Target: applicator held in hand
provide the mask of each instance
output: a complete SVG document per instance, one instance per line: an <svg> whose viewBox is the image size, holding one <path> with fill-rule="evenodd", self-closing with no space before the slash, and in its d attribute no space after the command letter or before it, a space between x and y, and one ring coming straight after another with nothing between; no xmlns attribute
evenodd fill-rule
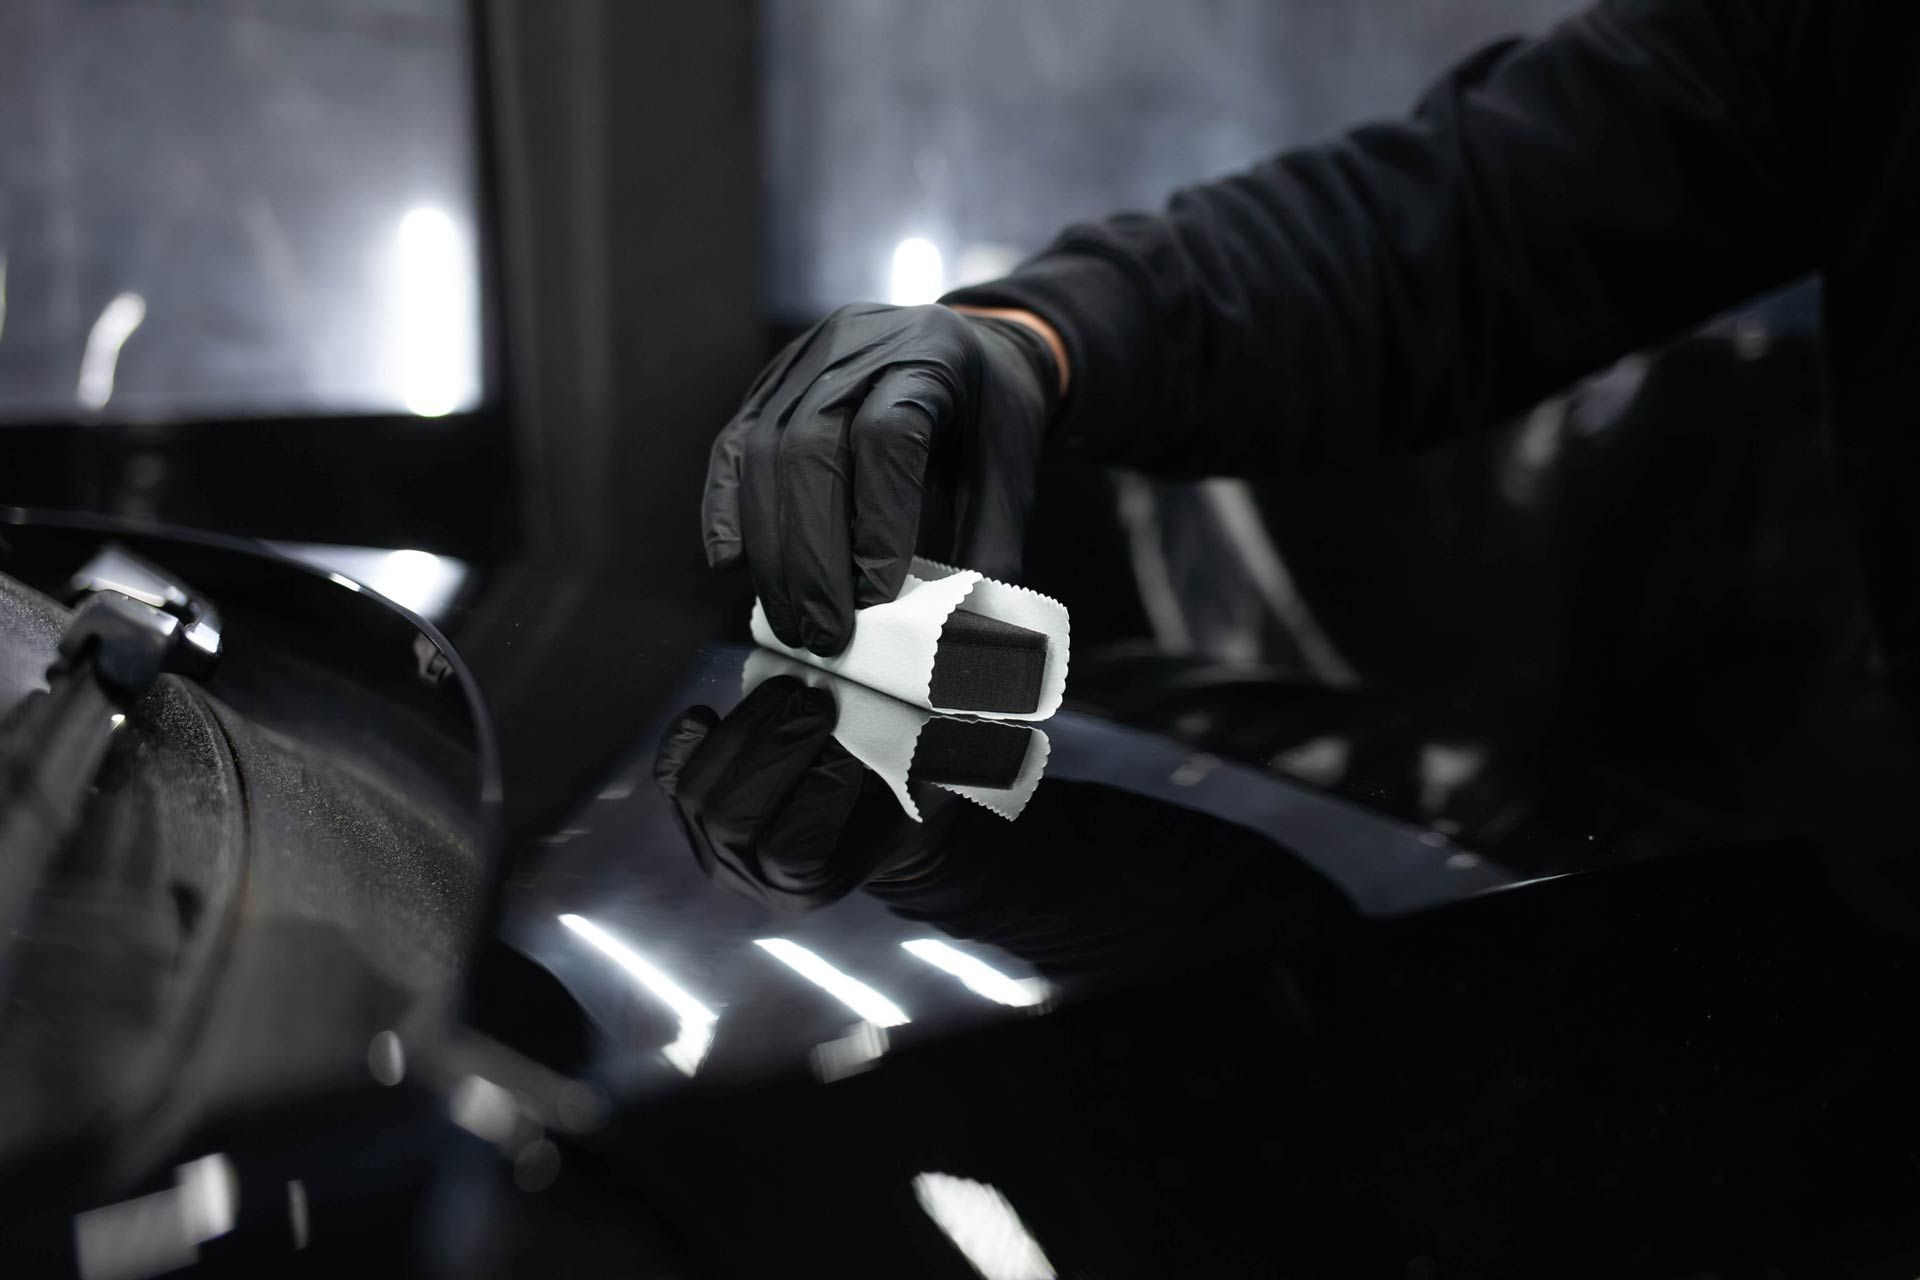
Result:
<svg viewBox="0 0 1920 1280"><path fill-rule="evenodd" d="M751 624L753 638L759 645L881 691L918 707L946 713L1035 720L1051 716L1062 702L1068 665L1070 632L1067 608L1048 596L917 558L897 599L857 611L852 641L842 653L829 659L779 643L768 624L763 606L756 601Z"/></svg>

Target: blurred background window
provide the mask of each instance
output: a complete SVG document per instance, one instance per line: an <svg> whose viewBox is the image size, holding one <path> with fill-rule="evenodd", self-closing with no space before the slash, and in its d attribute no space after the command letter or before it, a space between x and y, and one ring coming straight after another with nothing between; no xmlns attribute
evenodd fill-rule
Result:
<svg viewBox="0 0 1920 1280"><path fill-rule="evenodd" d="M11 421L193 419L401 412L435 416L474 407L482 390L470 14L462 0L9 0L0 6L0 417Z"/></svg>
<svg viewBox="0 0 1920 1280"><path fill-rule="evenodd" d="M1287 0L1194 0L1125 4L1104 0L777 0L764 6L771 306L780 321L806 320L849 300L927 302L947 288L999 274L1070 222L1127 208L1158 209L1174 188L1245 166L1279 149L1315 141L1357 122L1401 112L1452 62L1491 38L1534 32L1583 6L1575 0Z"/></svg>

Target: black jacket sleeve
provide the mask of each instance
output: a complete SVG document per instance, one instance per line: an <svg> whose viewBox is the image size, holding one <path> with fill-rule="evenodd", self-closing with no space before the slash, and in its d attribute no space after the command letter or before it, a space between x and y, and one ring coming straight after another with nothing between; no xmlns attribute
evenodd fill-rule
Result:
<svg viewBox="0 0 1920 1280"><path fill-rule="evenodd" d="M1182 473L1251 471L1359 458L1492 423L1621 355L1812 269L1819 259L1820 159L1829 0L1610 0L1532 41L1493 46L1462 65L1427 95L1410 121L1364 127L1330 144L1282 154L1247 173L1176 194L1164 216L1127 215L1074 228L1009 278L951 294L946 301L1029 308L1057 326L1069 351L1074 381L1054 438L1068 454Z"/></svg>

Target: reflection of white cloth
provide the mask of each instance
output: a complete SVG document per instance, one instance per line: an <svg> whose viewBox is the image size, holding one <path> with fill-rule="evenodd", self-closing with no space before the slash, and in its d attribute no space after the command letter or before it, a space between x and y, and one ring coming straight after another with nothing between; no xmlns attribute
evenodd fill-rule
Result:
<svg viewBox="0 0 1920 1280"><path fill-rule="evenodd" d="M741 675L743 696L774 675L793 675L812 687L827 688L837 700L837 719L833 736L854 757L886 782L908 816L918 823L923 819L907 785L920 734L933 715L859 684L763 649L758 649L748 656ZM1021 766L1011 785L1004 789L941 783L932 784L971 800L1008 820L1019 817L1044 773L1051 743L1041 730L1029 727L1030 740Z"/></svg>
<svg viewBox="0 0 1920 1280"><path fill-rule="evenodd" d="M756 644L878 690L913 706L951 713L1002 719L1043 720L1057 712L1063 698L1069 661L1070 627L1066 606L1037 592L989 579L973 570L958 570L916 557L900 595L893 601L857 610L852 640L840 656L826 658L781 644L768 625L763 604L756 600L750 627ZM1023 714L996 714L933 706L929 696L938 640L948 618L964 602L967 611L1045 634L1048 646L1037 711Z"/></svg>

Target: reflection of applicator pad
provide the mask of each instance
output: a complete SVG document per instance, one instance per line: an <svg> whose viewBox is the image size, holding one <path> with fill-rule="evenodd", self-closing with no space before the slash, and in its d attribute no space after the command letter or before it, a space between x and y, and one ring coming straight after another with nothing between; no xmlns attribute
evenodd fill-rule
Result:
<svg viewBox="0 0 1920 1280"><path fill-rule="evenodd" d="M1038 708L1047 655L1047 637L1041 632L985 617L962 608L949 615L939 637L929 687L929 700L933 705L960 711L1011 714L1030 714Z"/></svg>
<svg viewBox="0 0 1920 1280"><path fill-rule="evenodd" d="M1006 789L1015 785L1036 732L1028 726L1001 722L938 717L930 719L919 733L908 777L911 782Z"/></svg>
<svg viewBox="0 0 1920 1280"><path fill-rule="evenodd" d="M828 658L782 644L769 625L763 603L756 601L750 623L753 640L764 648L874 689L919 708L945 713L1040 720L1055 714L1063 699L1070 656L1070 627L1066 607L1042 594L986 578L974 570L960 570L916 558L897 599L856 610L852 639L841 653Z"/></svg>

